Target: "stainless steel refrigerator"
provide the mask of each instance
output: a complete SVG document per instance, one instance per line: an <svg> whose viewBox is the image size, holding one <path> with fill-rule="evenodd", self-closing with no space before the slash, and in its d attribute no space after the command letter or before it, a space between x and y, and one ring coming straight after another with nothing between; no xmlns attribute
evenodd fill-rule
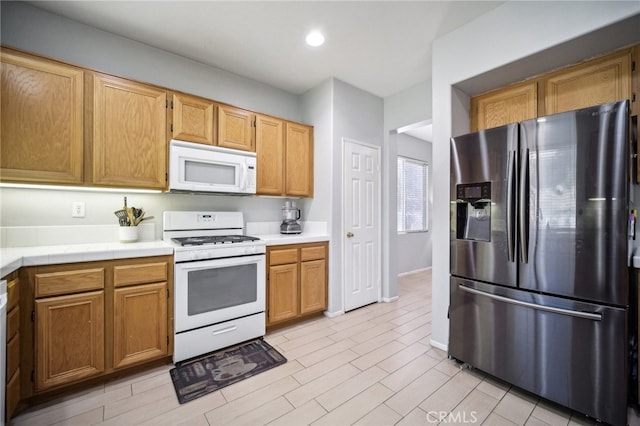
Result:
<svg viewBox="0 0 640 426"><path fill-rule="evenodd" d="M629 175L628 101L624 101L545 117L452 138L451 143L451 207L450 322L449 353L452 357L535 394L611 424L627 425L627 350Z"/></svg>

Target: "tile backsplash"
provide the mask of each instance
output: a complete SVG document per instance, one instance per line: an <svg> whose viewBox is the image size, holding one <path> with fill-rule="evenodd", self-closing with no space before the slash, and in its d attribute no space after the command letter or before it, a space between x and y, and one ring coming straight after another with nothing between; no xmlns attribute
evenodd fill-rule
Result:
<svg viewBox="0 0 640 426"><path fill-rule="evenodd" d="M119 242L119 236L118 231L119 225L80 225L58 226L18 226L0 227L0 247L4 248L61 245L76 244L99 243L104 243ZM138 241L152 241L156 239L155 234L155 223L143 223L138 226Z"/></svg>

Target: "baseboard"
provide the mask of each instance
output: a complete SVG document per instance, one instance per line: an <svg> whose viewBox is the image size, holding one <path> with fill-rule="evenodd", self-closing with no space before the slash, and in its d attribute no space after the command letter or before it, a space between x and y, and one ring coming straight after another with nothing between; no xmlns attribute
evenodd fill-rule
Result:
<svg viewBox="0 0 640 426"><path fill-rule="evenodd" d="M427 271L432 269L431 265L430 267L423 268L415 270L405 272L401 273L398 274L398 277L400 277L417 273Z"/></svg>
<svg viewBox="0 0 640 426"><path fill-rule="evenodd" d="M442 343L434 340L432 339L429 340L430 345L436 348L444 351L448 353L448 345Z"/></svg>
<svg viewBox="0 0 640 426"><path fill-rule="evenodd" d="M393 302L399 299L399 296L394 296L394 297L387 298L389 297L384 297L382 298L382 302L387 303Z"/></svg>
<svg viewBox="0 0 640 426"><path fill-rule="evenodd" d="M324 316L331 318L346 314L344 310L334 312L324 311Z"/></svg>

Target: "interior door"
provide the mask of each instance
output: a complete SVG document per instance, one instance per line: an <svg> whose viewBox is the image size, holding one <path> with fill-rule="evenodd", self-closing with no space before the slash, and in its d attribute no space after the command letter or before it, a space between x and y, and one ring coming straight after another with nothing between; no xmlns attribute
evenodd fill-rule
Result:
<svg viewBox="0 0 640 426"><path fill-rule="evenodd" d="M379 148L344 139L343 182L344 206L343 215L344 246L343 270L344 300L345 312L368 304L379 301L380 293L380 195L380 186Z"/></svg>

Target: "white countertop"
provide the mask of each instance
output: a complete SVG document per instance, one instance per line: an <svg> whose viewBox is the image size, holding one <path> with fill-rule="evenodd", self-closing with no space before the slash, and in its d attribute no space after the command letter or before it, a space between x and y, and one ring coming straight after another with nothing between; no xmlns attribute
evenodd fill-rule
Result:
<svg viewBox="0 0 640 426"><path fill-rule="evenodd" d="M246 227L246 232L248 235L255 236L267 242L267 246L318 242L325 241L329 241L329 235L327 231L327 222L301 222L302 233L298 234L279 234L280 222L247 222Z"/></svg>
<svg viewBox="0 0 640 426"><path fill-rule="evenodd" d="M0 249L0 278L24 266L32 266L54 264L82 262L165 255L173 255L173 247L162 241L142 241L144 242L126 243L113 242L109 243L95 243L60 245L28 247L4 248Z"/></svg>

